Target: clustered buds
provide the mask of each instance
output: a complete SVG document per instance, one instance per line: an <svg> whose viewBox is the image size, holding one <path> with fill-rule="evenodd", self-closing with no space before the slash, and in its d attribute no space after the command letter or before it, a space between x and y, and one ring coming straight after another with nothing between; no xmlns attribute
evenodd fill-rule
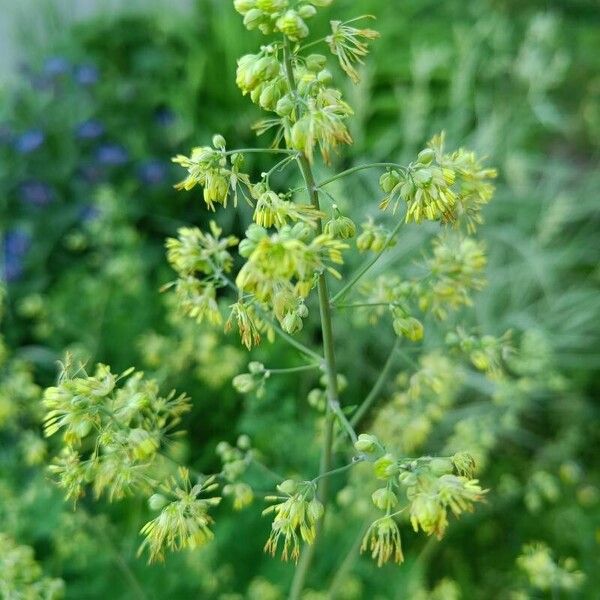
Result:
<svg viewBox="0 0 600 600"><path fill-rule="evenodd" d="M291 0L234 0L234 7L244 18L244 24L248 30L257 29L266 35L276 32L280 32L287 36L290 40L296 42L309 36L309 29L305 21L315 15L317 11L316 7L328 6L334 0L313 0L299 2L296 8L290 8Z"/></svg>
<svg viewBox="0 0 600 600"><path fill-rule="evenodd" d="M95 494L99 496L106 490L110 499L119 499L137 489L144 489L147 485L149 470L169 432L177 425L181 417L190 408L187 396L172 393L165 397L160 396L157 383L129 370L119 376L112 374L107 366L99 364L91 377L81 368L74 376L64 371L57 386L48 388L44 394L43 403L47 411L44 422L46 437L62 431L64 444L62 451L49 468L66 492L67 498L75 500L82 495L86 484L92 481ZM125 384L118 386L118 382L124 380Z"/></svg>
<svg viewBox="0 0 600 600"><path fill-rule="evenodd" d="M192 190L197 184L203 187L204 200L210 210L215 210L215 202L226 207L230 196L233 196L234 206L237 206L238 194L241 185L249 186L249 177L240 171L244 159L241 154L233 154L229 156L225 151L225 139L217 134L213 139L213 147L194 147L190 156L178 155L172 160L189 171L187 177L174 187L178 189Z"/></svg>
<svg viewBox="0 0 600 600"><path fill-rule="evenodd" d="M165 549L176 551L201 547L210 541L215 536L210 528L213 521L207 510L219 504L221 498L212 496L202 498L201 495L210 495L218 487L214 477L205 478L192 486L189 470L180 467L177 478L172 477L165 483L161 485L162 494L156 494L150 498L150 506L156 510L160 510L160 514L154 519L145 524L140 533L146 537L139 550L140 555L147 547L149 551L149 561L163 560Z"/></svg>
<svg viewBox="0 0 600 600"><path fill-rule="evenodd" d="M396 244L396 240L392 237L389 230L383 226L375 223L371 216L369 219L361 225L362 232L359 235L356 241L357 248L360 252L371 251L377 253L392 247Z"/></svg>
<svg viewBox="0 0 600 600"><path fill-rule="evenodd" d="M381 176L380 185L385 195L379 206L384 210L391 206L395 212L402 199L407 205L405 222L438 221L443 223L460 224L464 222L470 232L481 222L480 209L492 198L494 187L489 181L496 177L496 170L483 168L474 153L461 149L449 154L444 153L444 134L440 134L432 139L427 148L420 152L416 160L405 169L390 170Z"/></svg>
<svg viewBox="0 0 600 600"><path fill-rule="evenodd" d="M241 476L246 472L254 456L250 438L246 435L241 435L238 439L235 447L226 442L220 442L215 450L221 459L223 466L221 475L226 482L222 490L223 496L232 498L233 506L234 510L242 510L251 504L254 499L254 492L250 484L240 480Z"/></svg>
<svg viewBox="0 0 600 600"><path fill-rule="evenodd" d="M222 318L217 301L217 289L227 284L218 275L231 271L233 259L228 249L237 245L238 241L233 235L221 239L222 230L211 220L210 225L210 233L203 232L197 228L182 228L178 230L178 238L168 238L166 242L168 261L178 274L178 279L164 288L174 287L179 307L183 314L190 316L200 323L206 320L213 325L221 324Z"/></svg>
<svg viewBox="0 0 600 600"><path fill-rule="evenodd" d="M478 484L477 480L471 479L473 459L465 453L451 457L425 457L405 460L399 459L385 449L376 437L370 434L361 434L355 444L355 449L371 462L374 476L386 484L373 492L371 501L377 509L385 512L385 516L375 520L369 528L363 540L361 551L369 550L379 566L391 560L399 563L403 561L400 533L394 517L405 510L409 511L411 522L415 531L421 529L429 535L435 534L438 538L442 537L448 524L448 510L457 516L466 511L472 510L474 503L481 500L486 492ZM401 494L406 498L407 504L398 510ZM470 476L454 475L454 470Z"/></svg>
<svg viewBox="0 0 600 600"><path fill-rule="evenodd" d="M510 358L514 351L511 342L511 338L512 334L510 330L501 336L497 337L489 335L480 336L470 335L462 328L458 328L455 332L448 333L446 337L446 344L451 348L459 351L467 355L475 368L494 376L499 376L502 372L502 365Z"/></svg>
<svg viewBox="0 0 600 600"><path fill-rule="evenodd" d="M265 551L275 556L281 539L283 541L282 556L283 561L290 559L297 561L300 554L301 540L312 545L316 536L316 525L323 515L324 511L323 505L316 497L316 485L312 482L300 482L289 479L276 486L281 495L267 497L266 500L277 503L264 510L263 514L275 513L271 529L271 533L265 546Z"/></svg>
<svg viewBox="0 0 600 600"><path fill-rule="evenodd" d="M351 219L341 214L339 209L335 203L332 207L333 215L331 219L325 223L323 227L324 233L329 234L331 237L344 240L354 237L356 234L356 225Z"/></svg>

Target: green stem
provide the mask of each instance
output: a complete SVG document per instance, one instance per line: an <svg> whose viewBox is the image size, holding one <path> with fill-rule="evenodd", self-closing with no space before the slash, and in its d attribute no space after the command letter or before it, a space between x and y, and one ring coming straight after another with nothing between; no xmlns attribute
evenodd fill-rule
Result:
<svg viewBox="0 0 600 600"><path fill-rule="evenodd" d="M241 149L231 150L223 153L224 156L229 156L235 154L261 153L272 154L281 154L294 155L298 153L294 150L287 149L281 148L243 148Z"/></svg>
<svg viewBox="0 0 600 600"><path fill-rule="evenodd" d="M385 162L381 162L377 163L372 163L356 166L341 172L319 183L318 186L320 188L324 187L336 181L361 171L376 168L395 168L404 170L405 168L395 163Z"/></svg>
<svg viewBox="0 0 600 600"><path fill-rule="evenodd" d="M398 304L397 303L391 302L386 302L374 303L366 302L364 303L337 304L335 306L336 309L352 309L357 308L378 307L392 307Z"/></svg>
<svg viewBox="0 0 600 600"><path fill-rule="evenodd" d="M331 300L332 306L344 298L350 290L380 258L385 250L387 250L390 244L393 240L402 226L404 221L399 220L399 222L390 234L383 248L372 258L360 267L354 276L350 279L349 283L342 288Z"/></svg>
<svg viewBox="0 0 600 600"><path fill-rule="evenodd" d="M361 462L362 462L366 459L361 456L357 456L352 462L348 464L333 470L320 474L312 480L312 483L316 483L320 480L324 478L328 477L345 472Z"/></svg>
<svg viewBox="0 0 600 600"><path fill-rule="evenodd" d="M379 375L379 376L370 392L349 421L355 428L372 407L376 401L392 370L395 354L400 342L400 338L397 338L385 364Z"/></svg>
<svg viewBox="0 0 600 600"><path fill-rule="evenodd" d="M265 368L265 371L270 374L278 375L283 374L288 374L319 369L321 368L321 364L313 364L309 365L305 365L296 367L274 369L270 368Z"/></svg>
<svg viewBox="0 0 600 600"><path fill-rule="evenodd" d="M319 471L321 475L331 471L333 448L335 414L340 408L337 385L337 375L333 335L332 320L327 281L324 272L318 278L318 292L325 363L324 364L327 380L327 389L328 401L325 419L325 430ZM289 600L299 600L313 560L317 541L320 536L323 526L325 514L319 523L317 534L317 539L310 545L305 546L301 559L296 569L292 583L289 596ZM310 163L305 155L301 154L297 159L309 194L311 204L318 210L320 209L319 197ZM284 42L284 66L290 90L295 93L296 87L289 41L285 37ZM326 476L318 481L317 496L326 508L329 495L329 481ZM321 223L318 229L323 229Z"/></svg>

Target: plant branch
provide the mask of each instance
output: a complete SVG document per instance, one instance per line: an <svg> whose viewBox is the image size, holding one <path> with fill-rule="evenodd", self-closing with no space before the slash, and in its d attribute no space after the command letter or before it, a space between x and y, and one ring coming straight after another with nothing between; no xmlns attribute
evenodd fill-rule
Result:
<svg viewBox="0 0 600 600"><path fill-rule="evenodd" d="M319 183L317 187L320 188L324 187L336 181L361 171L370 169L381 168L394 168L402 170L405 170L405 168L395 163L387 162L380 162L376 163L372 163L356 166L341 172Z"/></svg>

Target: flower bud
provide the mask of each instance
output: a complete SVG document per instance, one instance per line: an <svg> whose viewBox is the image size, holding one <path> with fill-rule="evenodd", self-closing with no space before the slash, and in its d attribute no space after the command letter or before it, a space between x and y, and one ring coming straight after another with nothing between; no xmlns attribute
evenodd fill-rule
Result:
<svg viewBox="0 0 600 600"><path fill-rule="evenodd" d="M313 6L309 4L305 5L299 6L298 13L303 19L312 18L317 12L316 8Z"/></svg>
<svg viewBox="0 0 600 600"><path fill-rule="evenodd" d="M222 135L218 134L214 135L212 139L212 143L214 147L221 150L225 150L226 145L226 141L224 137Z"/></svg>
<svg viewBox="0 0 600 600"><path fill-rule="evenodd" d="M322 517L324 513L324 507L322 503L317 499L313 498L308 506L308 514L310 519L314 522L318 521Z"/></svg>
<svg viewBox="0 0 600 600"><path fill-rule="evenodd" d="M417 160L418 163L426 166L430 164L435 157L435 152L432 148L427 148L418 153Z"/></svg>
<svg viewBox="0 0 600 600"><path fill-rule="evenodd" d="M248 369L250 374L255 375L259 375L264 373L265 369L264 364L257 361L251 361L248 365Z"/></svg>
<svg viewBox="0 0 600 600"><path fill-rule="evenodd" d="M374 464L374 470L375 476L379 479L388 479L392 477L398 473L399 468L396 460L392 455L388 453L382 457L377 460Z"/></svg>
<svg viewBox="0 0 600 600"><path fill-rule="evenodd" d="M452 473L454 469L453 461L449 458L433 457L429 463L429 469L434 475L439 476Z"/></svg>
<svg viewBox="0 0 600 600"><path fill-rule="evenodd" d="M292 98L288 93L278 101L276 106L275 111L279 116L289 116L293 111L295 107L295 104Z"/></svg>
<svg viewBox="0 0 600 600"><path fill-rule="evenodd" d="M310 71L317 73L323 70L327 63L327 59L324 55L318 54L310 54L306 59L306 68Z"/></svg>
<svg viewBox="0 0 600 600"><path fill-rule="evenodd" d="M251 447L251 440L249 436L245 434L243 434L238 437L236 444L236 446L242 450L249 450Z"/></svg>
<svg viewBox="0 0 600 600"><path fill-rule="evenodd" d="M277 489L282 493L290 496L296 493L298 486L298 482L292 479L288 479L277 485Z"/></svg>
<svg viewBox="0 0 600 600"><path fill-rule="evenodd" d="M236 11L243 15L244 15L250 10L256 7L256 0L234 0L234 7Z"/></svg>
<svg viewBox="0 0 600 600"><path fill-rule="evenodd" d="M332 83L333 79L333 75L328 69L324 69L319 72L317 76L317 80L324 85L328 85Z"/></svg>
<svg viewBox="0 0 600 600"><path fill-rule="evenodd" d="M381 488L375 491L372 495L372 499L373 503L378 509L383 510L387 510L393 507L398 503L398 499L396 495L393 491L386 487L387 488Z"/></svg>
<svg viewBox="0 0 600 600"><path fill-rule="evenodd" d="M307 400L310 406L319 410L324 410L326 405L327 399L325 391L319 388L315 388L310 391L307 397Z"/></svg>
<svg viewBox="0 0 600 600"><path fill-rule="evenodd" d="M351 219L342 215L333 218L324 225L324 233L328 234L335 238L345 240L354 237L356 234L356 225Z"/></svg>
<svg viewBox="0 0 600 600"><path fill-rule="evenodd" d="M252 392L256 388L256 383L254 377L248 373L237 375L237 376L233 378L232 383L233 387L238 393L245 394Z"/></svg>
<svg viewBox="0 0 600 600"><path fill-rule="evenodd" d="M418 320L412 317L404 318L400 317L393 320L393 326L395 333L400 337L405 337L413 342L419 341L423 338L424 332L423 324Z"/></svg>
<svg viewBox="0 0 600 600"><path fill-rule="evenodd" d="M288 6L288 0L256 0L256 6L261 10L268 13L275 13L280 11L284 9Z"/></svg>
<svg viewBox="0 0 600 600"><path fill-rule="evenodd" d="M400 182L400 178L398 173L394 171L388 171L381 176L379 181L381 189L387 194L391 193L398 184Z"/></svg>
<svg viewBox="0 0 600 600"><path fill-rule="evenodd" d="M302 18L295 10L289 10L276 21L276 28L283 33L292 41L298 41L308 36L309 34L309 30Z"/></svg>
<svg viewBox="0 0 600 600"><path fill-rule="evenodd" d="M151 510L156 511L160 510L165 507L168 503L168 499L161 494L155 492L148 500L148 505Z"/></svg>
<svg viewBox="0 0 600 600"><path fill-rule="evenodd" d="M259 9L250 9L244 16L243 22L246 27L250 30L252 30L258 27L263 17L263 12Z"/></svg>
<svg viewBox="0 0 600 600"><path fill-rule="evenodd" d="M378 450L380 446L378 440L374 435L368 434L360 434L357 440L354 444L355 449L360 452L368 454L374 453Z"/></svg>
<svg viewBox="0 0 600 600"><path fill-rule="evenodd" d="M281 322L281 327L286 333L293 334L301 331L303 327L303 323L302 319L297 312L292 312L287 314Z"/></svg>

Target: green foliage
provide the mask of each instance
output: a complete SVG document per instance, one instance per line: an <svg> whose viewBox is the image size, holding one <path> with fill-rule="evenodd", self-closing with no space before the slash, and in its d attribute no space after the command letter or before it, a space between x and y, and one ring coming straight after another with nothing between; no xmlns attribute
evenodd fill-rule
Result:
<svg viewBox="0 0 600 600"><path fill-rule="evenodd" d="M93 62L100 68L100 84L82 89L63 74L53 88L5 90L1 115L11 131L8 143L0 130L2 271L5 275L9 231L27 234L20 279L9 281L0 354L0 523L12 539L32 547L47 576L64 578L66 597L152 597L159 588L161 597L282 598L289 587L290 568L261 555L269 524L260 520L260 497L282 481L259 466L266 463L298 483L314 471L317 458L314 424L327 409L326 382L318 384L318 358L300 362L295 349L267 343L279 322L242 299L235 303L230 325L240 322L245 341L253 348L253 368L235 339L179 314L175 294L155 292L171 279L162 250L164 239L189 223L209 229L204 202L168 191L178 176L172 170L158 187L137 180L137 167L150 158L166 159L218 131L241 147L253 144L248 128L257 115L235 88L235 60L253 44L228 2L201 0L192 18L131 16L87 23L66 31L61 51L76 65ZM482 208L487 264L478 266L478 248L466 246L460 260L421 249L435 240L438 225L408 226L392 241L395 218L390 211L371 221L382 195L377 172L365 171L327 185L337 207L322 211L331 236L354 246L347 218L358 225L357 245L367 259L386 252L335 313L337 363L346 380L339 388L349 419L387 364L396 330L402 334L366 426L395 456L441 454L455 458L456 477L480 478L490 490L476 513L451 524L445 539L432 546L412 534L407 512L393 518L404 545L405 565L373 569L371 557L358 555L367 528L389 500L366 460L330 480L333 498L305 597L388 598L394 589L411 598L530 597L593 597L597 586L598 469L596 464L598 300L596 174L598 115L597 18L590 3L503 2L385 3L362 0L333 6L343 26L356 13L376 13L380 39L369 47L375 56L364 66L350 58L361 79L357 87L340 86L355 115L344 122L355 144L329 156L336 173L367 160L411 164L434 132L446 128L449 148L464 144L482 151L498 169L496 200ZM178 475L173 461L194 465L189 473L223 471L221 507L209 508L216 539L196 552L168 555L166 568L135 559L140 527L160 515L141 498L111 504L80 499L76 513L57 493L39 463L59 452L53 438L42 440L40 390L52 381L52 364L69 347L78 359L113 364L118 373L132 364L142 365L163 389L184 389L194 400L181 426L189 436L168 442L158 468L165 482ZM264 229L295 224L288 210L304 204L296 179L286 156L261 184L274 163L250 153L239 170L255 183L254 194L242 184L237 211L218 211L217 226L241 239L253 216ZM74 139L71 132L87 117L100 117L107 129L106 140L125 146L131 159L91 184L78 176L97 146ZM295 339L315 344L316 303L309 298L302 304L282 303ZM296 108L276 87L262 84L248 94L280 119ZM306 86L329 87L337 69L307 51ZM22 202L20 184L32 179L52 185L55 201L41 207ZM15 152L16 134L41 127L48 142L28 156ZM251 434L253 447L222 446L218 459L213 456L218 439L235 440L241 431ZM231 300L219 286L212 312L226 321ZM253 378L242 400L228 382L244 371ZM393 523L383 522L380 547L396 553ZM331 36L326 19L301 17L316 35ZM363 259L344 249L343 275L360 265ZM166 130L153 119L167 106L177 118ZM316 182L329 178L315 153ZM37 87L45 77L37 67L29 71ZM234 274L243 264L231 246ZM298 126L297 146L305 148L306 135ZM80 210L92 203L95 208L80 221ZM25 238L11 238L17 251Z"/></svg>

